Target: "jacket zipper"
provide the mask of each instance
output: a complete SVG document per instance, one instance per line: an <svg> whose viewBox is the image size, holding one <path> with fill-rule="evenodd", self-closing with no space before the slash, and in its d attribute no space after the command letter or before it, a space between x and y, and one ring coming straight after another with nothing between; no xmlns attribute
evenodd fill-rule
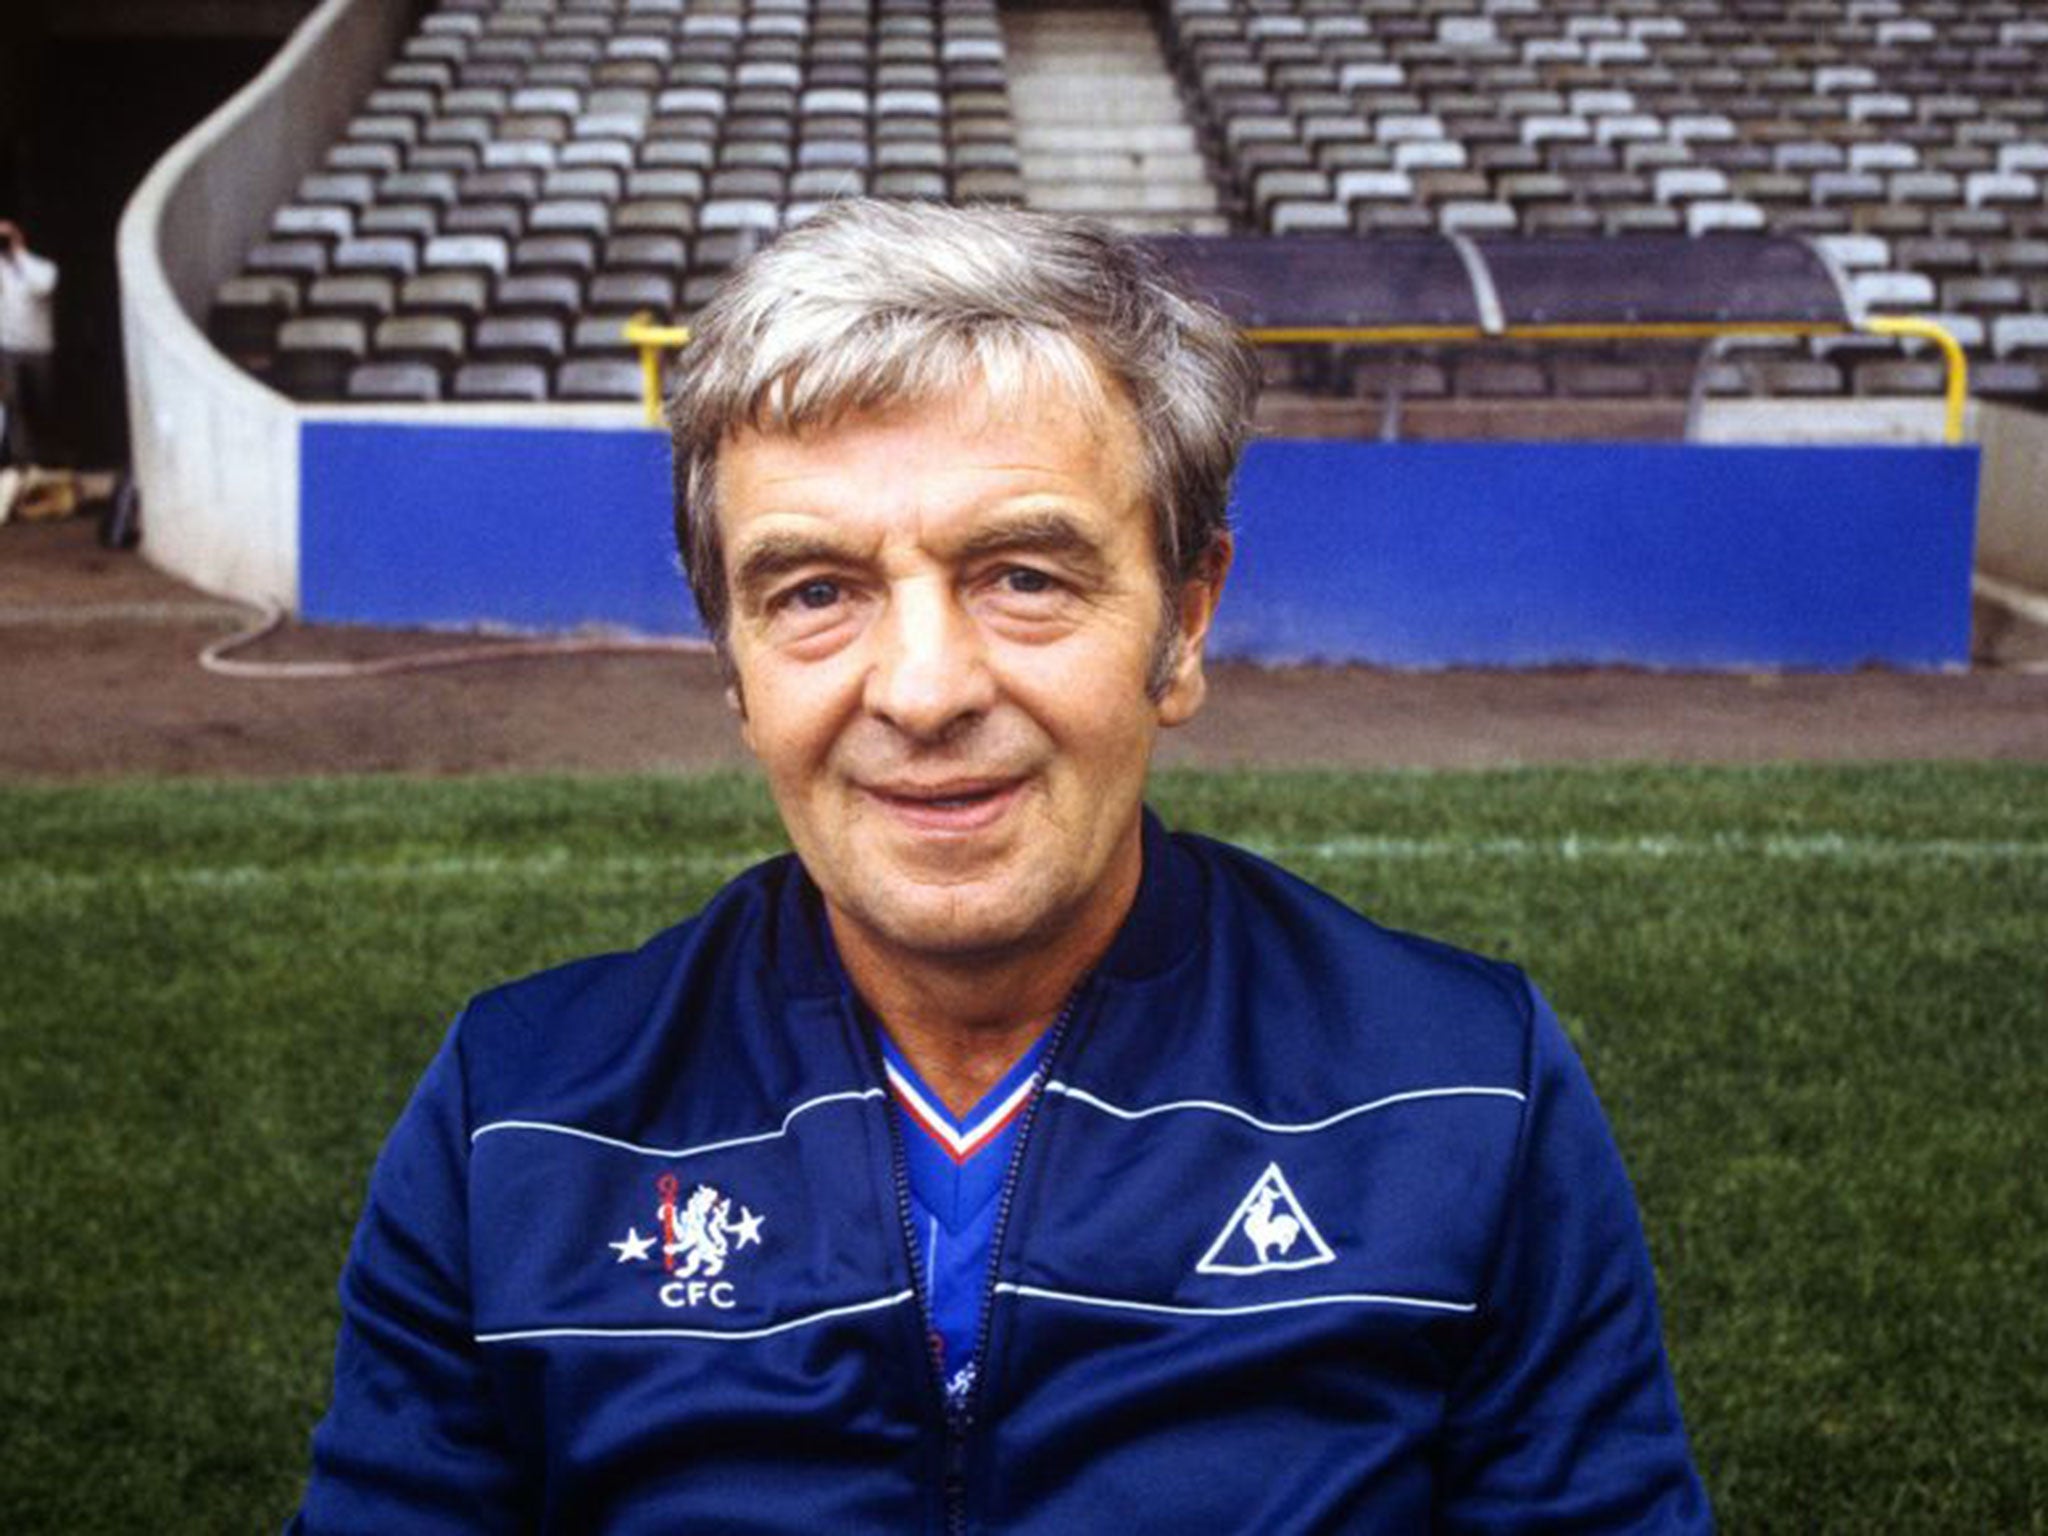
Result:
<svg viewBox="0 0 2048 1536"><path fill-rule="evenodd" d="M947 1393L941 1340L933 1316L929 1284L918 1259L905 1148L894 1102L887 1104L897 1211L925 1335L927 1372L945 1426L945 1443L942 1490L948 1536L963 1536L967 1529L966 1475L970 1433L986 1375L982 1367L995 1295L996 1277L1025 1151L1043 1092L1072 1015L1090 977L1083 976L1054 1020L1038 1070L1038 1084L1023 1111L1001 1188L974 1336L974 1377L957 1407Z"/></svg>

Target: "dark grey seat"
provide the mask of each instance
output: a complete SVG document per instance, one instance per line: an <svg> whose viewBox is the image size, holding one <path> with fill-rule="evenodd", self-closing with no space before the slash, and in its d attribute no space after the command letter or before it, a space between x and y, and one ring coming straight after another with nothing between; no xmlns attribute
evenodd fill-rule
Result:
<svg viewBox="0 0 2048 1536"><path fill-rule="evenodd" d="M675 310L678 294L678 278L673 275L648 271L605 271L593 278L588 288L588 302L595 308L630 311L648 311L664 317Z"/></svg>
<svg viewBox="0 0 2048 1536"><path fill-rule="evenodd" d="M470 356L480 362L529 362L551 368L562 360L568 351L568 325L562 318L542 315L493 313L479 321L470 338Z"/></svg>
<svg viewBox="0 0 2048 1536"><path fill-rule="evenodd" d="M270 376L272 382L285 393L299 400L339 399L344 395L351 370L366 359L368 344L367 329L360 320L337 317L295 317L280 325Z"/></svg>
<svg viewBox="0 0 2048 1536"><path fill-rule="evenodd" d="M1853 392L1859 397L1938 396L1946 386L1947 370L1939 360L1907 358L1866 360L1856 363L1852 375Z"/></svg>
<svg viewBox="0 0 2048 1536"><path fill-rule="evenodd" d="M397 310L398 281L388 276L373 274L324 275L305 289L303 310L306 314L356 319L366 326L373 326Z"/></svg>
<svg viewBox="0 0 2048 1536"><path fill-rule="evenodd" d="M688 247L684 232L637 232L616 235L605 243L602 253L602 269L613 272L648 272L673 277L680 275L688 266Z"/></svg>
<svg viewBox="0 0 2048 1536"><path fill-rule="evenodd" d="M276 274L235 276L224 281L217 289L209 310L207 328L210 339L225 353L252 366L266 365L273 351L279 326L298 312L301 299L300 284L293 278Z"/></svg>
<svg viewBox="0 0 2048 1536"><path fill-rule="evenodd" d="M478 360L462 364L455 372L449 390L450 398L465 401L510 401L536 403L548 400L550 376L547 368L534 362Z"/></svg>
<svg viewBox="0 0 2048 1536"><path fill-rule="evenodd" d="M436 368L420 362L379 360L354 366L348 373L344 393L348 400L367 402L433 402L442 398L442 376Z"/></svg>
<svg viewBox="0 0 2048 1536"><path fill-rule="evenodd" d="M322 240L302 239L262 241L251 249L244 262L244 271L253 275L268 275L307 280L318 277L328 269L330 254L328 245Z"/></svg>
<svg viewBox="0 0 2048 1536"><path fill-rule="evenodd" d="M614 312L602 314L584 314L573 322L570 333L570 352L572 357L598 357L637 358L637 348L625 339L624 328L635 318L631 312Z"/></svg>
<svg viewBox="0 0 2048 1536"><path fill-rule="evenodd" d="M446 315L407 315L402 313L378 323L373 333L373 350L378 360L422 362L449 374L466 353L467 331L462 321Z"/></svg>
<svg viewBox="0 0 2048 1536"><path fill-rule="evenodd" d="M596 270L598 262L598 242L584 234L566 235L531 235L516 242L511 255L512 273L555 272L586 280Z"/></svg>
<svg viewBox="0 0 2048 1536"><path fill-rule="evenodd" d="M556 376L555 393L558 399L573 401L638 402L644 386L641 366L637 361L587 357L576 357L563 364Z"/></svg>
<svg viewBox="0 0 2048 1536"><path fill-rule="evenodd" d="M562 272L514 272L499 282L495 297L495 311L501 314L528 314L554 318L566 325L583 308L583 284L579 278Z"/></svg>
<svg viewBox="0 0 2048 1536"><path fill-rule="evenodd" d="M420 273L404 280L399 289L398 306L401 313L444 316L467 324L483 313L490 305L491 283L484 274L474 271L437 271Z"/></svg>

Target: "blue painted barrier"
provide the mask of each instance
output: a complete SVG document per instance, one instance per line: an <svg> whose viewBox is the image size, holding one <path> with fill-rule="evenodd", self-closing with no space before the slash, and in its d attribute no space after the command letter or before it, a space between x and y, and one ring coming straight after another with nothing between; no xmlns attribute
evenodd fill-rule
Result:
<svg viewBox="0 0 2048 1536"><path fill-rule="evenodd" d="M317 420L304 425L301 440L301 611L309 621L393 626L500 627L531 632L607 626L653 635L702 634L674 552L667 439L651 430L557 429L485 425L448 426Z"/></svg>
<svg viewBox="0 0 2048 1536"><path fill-rule="evenodd" d="M1215 654L1269 661L1345 661L1404 668L1613 664L1675 669L1942 667L1966 665L1978 455L1976 448L1702 446L1653 444L1258 442L1248 451L1235 498L1240 550L1215 634ZM604 624L656 635L700 633L673 556L667 441L658 432L313 421L301 440L301 608L311 621L557 630Z"/></svg>
<svg viewBox="0 0 2048 1536"><path fill-rule="evenodd" d="M1978 456L1976 448L1723 446L1563 443L1376 443L1276 441L1253 444L1238 481L1239 557L1217 626L1218 653L1276 661L1356 661L1398 668L1620 664L1675 669L1942 667L1967 663Z"/></svg>

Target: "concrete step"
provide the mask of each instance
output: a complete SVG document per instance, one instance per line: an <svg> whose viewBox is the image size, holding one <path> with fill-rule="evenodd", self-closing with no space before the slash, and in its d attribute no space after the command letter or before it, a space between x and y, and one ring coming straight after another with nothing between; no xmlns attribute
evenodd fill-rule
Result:
<svg viewBox="0 0 2048 1536"><path fill-rule="evenodd" d="M1209 170L1202 156L1193 151L1147 153L1130 150L1121 138L1087 150L1020 151L1022 170L1027 178L1050 181L1063 179L1146 180L1180 180L1207 184Z"/></svg>
<svg viewBox="0 0 2048 1536"><path fill-rule="evenodd" d="M1063 6L1002 12L1009 67L1011 105L1028 207L1085 215L1128 230L1221 232L1227 226L1183 102L1150 25L1136 9Z"/></svg>
<svg viewBox="0 0 2048 1536"><path fill-rule="evenodd" d="M1230 232L1228 221L1222 214L1190 214L1127 212L1116 214L1096 214L1092 216L1109 227L1133 234L1179 234L1222 235Z"/></svg>
<svg viewBox="0 0 2048 1536"><path fill-rule="evenodd" d="M1063 55L1036 54L1023 68L1010 67L1007 72L1012 82L1081 77L1093 80L1103 76L1128 76L1136 80L1142 70L1148 77L1157 67L1156 54L1116 51L1089 51Z"/></svg>
<svg viewBox="0 0 2048 1536"><path fill-rule="evenodd" d="M1001 24L1005 35L1037 40L1046 40L1056 45L1075 38L1107 37L1140 39L1157 48L1157 34L1149 23L1132 13L1108 12L1090 16L1047 14L1027 11L1005 10Z"/></svg>
<svg viewBox="0 0 2048 1536"><path fill-rule="evenodd" d="M1026 175L1026 198L1030 206L1064 212L1212 213L1218 209L1215 189L1207 183L1118 181L1038 182Z"/></svg>
<svg viewBox="0 0 2048 1536"><path fill-rule="evenodd" d="M1100 153L1113 146L1136 154L1196 153L1195 130L1185 122L1122 126L1112 135L1106 136L1102 128L1082 123L1029 123L1019 120L1014 133L1020 153Z"/></svg>
<svg viewBox="0 0 2048 1536"><path fill-rule="evenodd" d="M1013 75L1009 82L1009 94L1013 109L1055 112L1113 106L1121 112L1157 113L1177 118L1181 111L1179 95L1170 80L1117 78L1110 86L1097 78L1064 75L1018 78Z"/></svg>

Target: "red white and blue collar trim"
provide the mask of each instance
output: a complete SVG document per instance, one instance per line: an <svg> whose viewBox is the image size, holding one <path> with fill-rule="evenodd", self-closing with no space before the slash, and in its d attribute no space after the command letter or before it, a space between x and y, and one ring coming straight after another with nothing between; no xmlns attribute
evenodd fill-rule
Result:
<svg viewBox="0 0 2048 1536"><path fill-rule="evenodd" d="M955 1119L889 1041L884 1043L884 1065L891 1096L910 1120L955 1164L964 1164L995 1139L1021 1114L1039 1085L1039 1067L1044 1053L1045 1039L1043 1035L963 1119Z"/></svg>

